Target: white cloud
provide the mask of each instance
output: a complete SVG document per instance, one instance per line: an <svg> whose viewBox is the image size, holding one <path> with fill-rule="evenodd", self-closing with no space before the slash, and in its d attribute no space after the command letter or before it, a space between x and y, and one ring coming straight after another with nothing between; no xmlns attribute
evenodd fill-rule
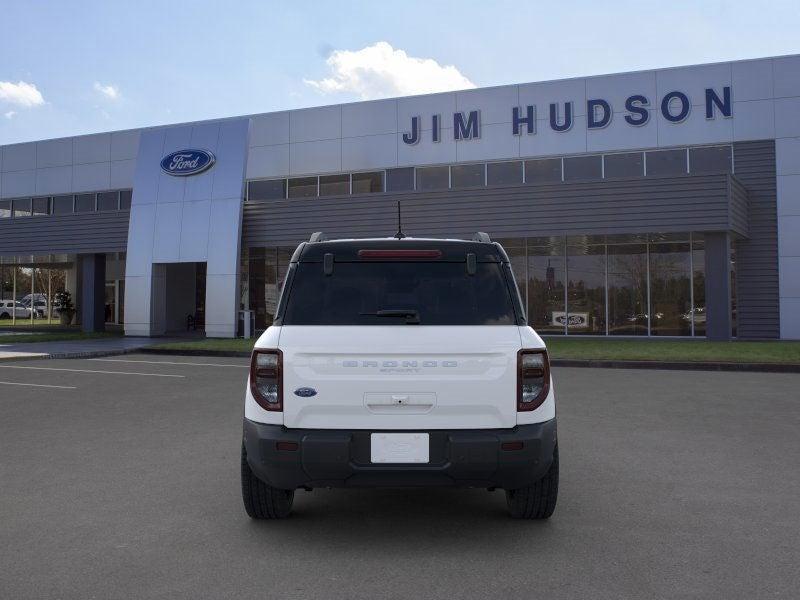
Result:
<svg viewBox="0 0 800 600"><path fill-rule="evenodd" d="M303 79L306 84L325 94L341 92L351 92L363 99L367 99L438 92L477 87L453 65L441 65L434 59L410 57L403 50L395 49L387 42L381 41L357 51L343 50L334 50L326 60L331 76L318 80Z"/></svg>
<svg viewBox="0 0 800 600"><path fill-rule="evenodd" d="M10 110L12 111L5 112L4 115L5 118L10 120L11 119L17 114L16 111Z"/></svg>
<svg viewBox="0 0 800 600"><path fill-rule="evenodd" d="M93 89L109 100L117 100L121 98L121 94L119 88L111 84L104 85L99 82L94 82Z"/></svg>
<svg viewBox="0 0 800 600"><path fill-rule="evenodd" d="M31 107L44 104L44 100L42 95L36 87L36 85L22 81L15 83L8 81L0 81L0 100L5 102L23 107Z"/></svg>

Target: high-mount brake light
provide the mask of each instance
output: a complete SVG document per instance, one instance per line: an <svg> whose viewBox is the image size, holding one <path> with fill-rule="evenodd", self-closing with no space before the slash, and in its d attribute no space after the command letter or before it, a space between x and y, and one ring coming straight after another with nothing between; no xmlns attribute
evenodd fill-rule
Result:
<svg viewBox="0 0 800 600"><path fill-rule="evenodd" d="M254 349L251 357L250 378L250 390L257 403L267 411L283 411L282 374L282 351L275 349L266 350Z"/></svg>
<svg viewBox="0 0 800 600"><path fill-rule="evenodd" d="M518 354L518 388L517 411L531 411L541 406L547 397L550 385L550 369L547 351L543 349L535 350L520 350Z"/></svg>
<svg viewBox="0 0 800 600"><path fill-rule="evenodd" d="M359 258L394 259L402 259L419 258L436 259L441 258L442 254L440 250L405 249L391 250L363 249L358 251Z"/></svg>

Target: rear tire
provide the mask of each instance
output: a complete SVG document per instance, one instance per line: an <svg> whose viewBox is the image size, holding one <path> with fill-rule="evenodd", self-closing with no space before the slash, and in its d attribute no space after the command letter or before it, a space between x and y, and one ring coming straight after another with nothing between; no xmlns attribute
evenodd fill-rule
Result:
<svg viewBox="0 0 800 600"><path fill-rule="evenodd" d="M294 497L294 490L284 490L271 487L256 477L249 466L245 448L242 443L241 456L241 474L242 496L245 509L248 516L254 519L283 519L290 515Z"/></svg>
<svg viewBox="0 0 800 600"><path fill-rule="evenodd" d="M530 486L512 490L506 490L506 495L509 512L513 518L524 519L548 519L553 513L556 506L558 490L559 468L558 445L554 449L553 460L549 469L541 479Z"/></svg>

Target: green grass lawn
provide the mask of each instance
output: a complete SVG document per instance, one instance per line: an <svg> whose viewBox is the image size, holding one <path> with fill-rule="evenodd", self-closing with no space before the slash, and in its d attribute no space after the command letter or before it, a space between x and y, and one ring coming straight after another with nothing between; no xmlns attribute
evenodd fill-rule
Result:
<svg viewBox="0 0 800 600"><path fill-rule="evenodd" d="M121 335L121 332L109 332L87 333L79 331L48 331L39 333L33 332L18 333L11 335L3 335L2 329L0 329L0 344L7 344L26 343L56 341L61 341L80 340L111 337L117 337Z"/></svg>
<svg viewBox="0 0 800 600"><path fill-rule="evenodd" d="M546 340L551 357L556 359L612 360L667 361L787 363L800 364L800 342L765 341L761 342L710 342L699 340L662 340L644 339L638 340L570 338L551 337ZM201 350L250 352L256 339L203 339L154 345L155 348L173 350Z"/></svg>
<svg viewBox="0 0 800 600"><path fill-rule="evenodd" d="M182 351L183 350L233 351L234 352L250 352L257 338L245 339L233 339L207 338L206 339L190 340L156 344L150 348Z"/></svg>
<svg viewBox="0 0 800 600"><path fill-rule="evenodd" d="M562 338L550 337L545 340L552 358L558 359L610 360L668 361L782 363L800 364L800 342L778 341L747 341L713 342L701 340L661 340L645 339L639 340Z"/></svg>
<svg viewBox="0 0 800 600"><path fill-rule="evenodd" d="M59 317L53 317L52 319L48 319L45 317L38 317L34 319L17 317L17 319L5 318L0 319L0 328L11 327L15 327L61 326L61 322Z"/></svg>

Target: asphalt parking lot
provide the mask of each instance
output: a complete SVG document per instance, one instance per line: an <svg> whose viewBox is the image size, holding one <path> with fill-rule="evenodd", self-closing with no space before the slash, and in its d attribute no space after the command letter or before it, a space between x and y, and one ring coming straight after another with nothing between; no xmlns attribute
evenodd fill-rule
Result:
<svg viewBox="0 0 800 600"><path fill-rule="evenodd" d="M0 363L0 598L37 598L535 598L797 598L800 569L800 375L587 369L556 369L562 484L556 513L549 522L517 522L507 517L503 493L480 490L319 490L297 493L294 516L284 522L250 522L241 507L238 465L246 359L126 356L102 360L46 360Z"/></svg>

